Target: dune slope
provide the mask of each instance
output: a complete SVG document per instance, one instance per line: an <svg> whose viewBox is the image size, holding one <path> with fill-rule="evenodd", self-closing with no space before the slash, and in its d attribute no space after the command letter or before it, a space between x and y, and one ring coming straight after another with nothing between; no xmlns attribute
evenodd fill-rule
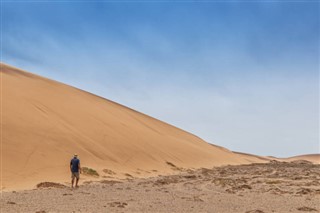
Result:
<svg viewBox="0 0 320 213"><path fill-rule="evenodd" d="M1 63L2 83L2 184L3 189L32 186L41 181L56 181L69 180L68 163L74 152L78 154L83 166L93 168L100 172L104 169L112 170L117 174L129 173L139 175L150 174L151 169L159 173L172 171L174 166L187 168L206 167L219 165L249 163L246 159L242 158L228 150L210 145L196 136L148 116L108 100L70 86L35 75Z"/></svg>

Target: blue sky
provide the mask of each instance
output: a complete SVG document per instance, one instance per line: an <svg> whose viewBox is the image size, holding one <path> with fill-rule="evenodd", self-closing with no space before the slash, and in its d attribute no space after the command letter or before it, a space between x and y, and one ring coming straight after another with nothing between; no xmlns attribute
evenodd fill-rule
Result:
<svg viewBox="0 0 320 213"><path fill-rule="evenodd" d="M27 70L80 88L120 103L191 132L209 142L223 146L232 150L262 155L272 155L282 157L319 152L319 1L235 1L229 2L215 1L180 1L176 2L164 1L127 1L123 2L109 1L77 1L2 1L2 61Z"/></svg>

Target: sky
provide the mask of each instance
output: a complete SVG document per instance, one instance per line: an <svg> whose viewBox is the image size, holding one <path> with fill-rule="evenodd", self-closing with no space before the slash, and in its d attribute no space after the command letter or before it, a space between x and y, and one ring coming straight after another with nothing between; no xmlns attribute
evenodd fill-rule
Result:
<svg viewBox="0 0 320 213"><path fill-rule="evenodd" d="M268 156L284 157L309 153L319 153L319 21L319 1L23 1L3 0L1 4L1 61L43 76L74 86L117 102L190 132L209 142L236 151Z"/></svg>

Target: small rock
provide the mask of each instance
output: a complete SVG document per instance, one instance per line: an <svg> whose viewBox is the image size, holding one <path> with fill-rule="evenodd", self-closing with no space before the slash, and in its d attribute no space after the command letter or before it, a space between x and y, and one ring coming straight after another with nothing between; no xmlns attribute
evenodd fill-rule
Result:
<svg viewBox="0 0 320 213"><path fill-rule="evenodd" d="M17 204L15 202L9 201L8 200L7 204Z"/></svg>

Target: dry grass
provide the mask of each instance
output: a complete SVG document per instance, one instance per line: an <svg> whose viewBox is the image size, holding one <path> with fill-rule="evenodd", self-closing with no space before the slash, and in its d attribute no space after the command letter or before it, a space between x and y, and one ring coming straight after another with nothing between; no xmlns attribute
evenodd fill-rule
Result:
<svg viewBox="0 0 320 213"><path fill-rule="evenodd" d="M97 171L91 168L86 167L82 167L82 173L85 175L96 177L99 177L99 175Z"/></svg>
<svg viewBox="0 0 320 213"><path fill-rule="evenodd" d="M36 185L38 189L39 188L66 188L66 186L62 184L58 183L50 182L42 182Z"/></svg>

